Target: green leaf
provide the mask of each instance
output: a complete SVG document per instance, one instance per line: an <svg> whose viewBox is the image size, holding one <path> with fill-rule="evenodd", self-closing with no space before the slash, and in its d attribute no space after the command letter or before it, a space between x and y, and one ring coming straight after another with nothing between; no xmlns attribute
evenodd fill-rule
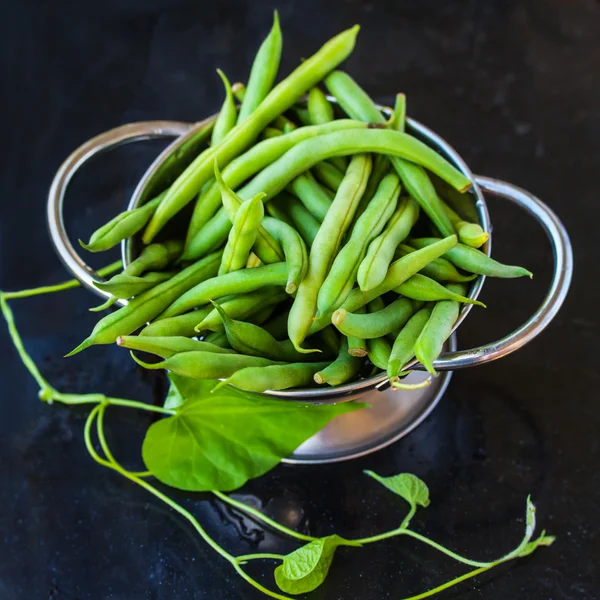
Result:
<svg viewBox="0 0 600 600"><path fill-rule="evenodd" d="M300 594L312 591L318 587L325 580L332 562L334 554L338 546L344 545L351 546L360 546L360 544L346 540L337 535L333 535L312 541L286 556L282 564L277 567L274 572L276 583L282 591L292 594Z"/></svg>
<svg viewBox="0 0 600 600"><path fill-rule="evenodd" d="M421 480L412 474L404 473L388 477L382 477L371 471L365 471L365 473L379 482L391 491L405 499L412 507L419 505L426 508L430 503L428 486Z"/></svg>
<svg viewBox="0 0 600 600"><path fill-rule="evenodd" d="M211 393L217 382L192 379L171 375L172 387L167 401L178 406L176 414L158 421L151 425L146 434L142 449L142 456L148 470L161 482L183 490L194 491L231 491L241 486L249 479L257 477L270 470L335 417L360 408L365 405L350 402L331 405L306 405L243 391L227 386Z"/></svg>

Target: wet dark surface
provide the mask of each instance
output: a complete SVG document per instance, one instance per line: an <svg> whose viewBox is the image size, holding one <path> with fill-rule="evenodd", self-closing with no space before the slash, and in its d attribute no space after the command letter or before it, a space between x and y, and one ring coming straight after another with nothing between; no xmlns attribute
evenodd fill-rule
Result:
<svg viewBox="0 0 600 600"><path fill-rule="evenodd" d="M361 474L364 468L386 475L408 470L428 481L433 503L414 521L417 530L480 560L501 555L516 543L522 531L525 497L530 492L538 506L539 523L559 539L554 546L468 583L444 597L466 599L591 600L600 596L598 520L600 516L600 411L598 387L597 247L599 143L600 6L591 0L440 2L436 0L317 2L279 2L284 38L283 74L330 36L357 21L362 27L357 48L345 67L379 100L389 102L396 91L408 93L410 114L432 127L455 146L476 172L507 179L535 192L558 212L572 235L577 266L571 293L558 317L540 338L514 355L484 367L456 374L444 399L431 417L405 440L368 457L343 464L318 467L282 467L242 488L239 495L277 518L315 534L369 535L396 526L405 510L401 502ZM16 290L66 278L45 231L45 195L54 172L69 152L91 136L121 123L149 119L195 120L218 109L222 90L214 69L221 66L232 80L245 79L254 51L270 25L271 2L108 1L104 3L25 0L4 4L1 35L4 90L0 286ZM194 533L189 525L142 490L90 461L81 438L86 410L43 405L36 399L36 385L26 373L1 326L0 509L0 598L70 600L259 599ZM64 391L92 391L144 400L161 393L160 380L141 373L114 347L93 348L67 362L60 357L88 333L95 319L86 309L97 301L87 291L80 290L12 304L27 347L54 385ZM518 210L492 199L495 257L524 264L536 273L535 281L487 282L482 297L490 308L473 312L460 331L460 345L471 346L502 336L528 317L543 296L551 271L551 255L541 230ZM340 550L328 580L311 598L376 600L411 596L462 572L456 564L407 540L392 540L362 550ZM85 238L98 223L120 210L158 145L129 147L94 162L74 183L69 196L68 224L75 236ZM209 500L180 496L214 537L234 553L286 551L294 547ZM148 419L127 410L110 414L111 439L119 456L135 458ZM273 584L268 567L260 581ZM93 257L97 266L109 259Z"/></svg>

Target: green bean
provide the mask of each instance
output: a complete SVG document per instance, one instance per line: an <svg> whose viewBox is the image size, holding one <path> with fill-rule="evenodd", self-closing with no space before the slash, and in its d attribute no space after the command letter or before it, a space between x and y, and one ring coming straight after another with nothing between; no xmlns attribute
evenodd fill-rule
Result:
<svg viewBox="0 0 600 600"><path fill-rule="evenodd" d="M140 336L157 337L179 336L192 337L196 336L195 326L210 313L213 307L205 306L197 310L173 317L158 320L151 323L142 329L139 334Z"/></svg>
<svg viewBox="0 0 600 600"><path fill-rule="evenodd" d="M466 275L461 274L451 262L443 258L437 258L424 267L421 271L422 274L440 282L456 282L456 283L472 281L478 275L474 274ZM398 257L404 256L415 251L415 249L405 244L399 244L396 255Z"/></svg>
<svg viewBox="0 0 600 600"><path fill-rule="evenodd" d="M314 374L314 381L318 384L322 384L326 383L332 386L342 384L352 380L359 374L365 362L359 357L350 355L348 351L348 340L344 336L336 360Z"/></svg>
<svg viewBox="0 0 600 600"><path fill-rule="evenodd" d="M243 390L253 392L264 392L268 390L282 390L292 388L304 387L312 384L315 373L327 366L328 362L318 362L316 363L294 363L283 365L276 365L261 367L249 367L232 374L229 378L217 385L215 389L223 385L228 384Z"/></svg>
<svg viewBox="0 0 600 600"><path fill-rule="evenodd" d="M390 164L387 156L383 154L375 154L373 158L373 167L371 175L367 184L367 187L359 205L356 215L360 216L364 211L366 207L374 196L383 178L390 170Z"/></svg>
<svg viewBox="0 0 600 600"><path fill-rule="evenodd" d="M433 150L415 138L405 133L382 129L377 126L370 129L352 129L321 135L300 142L278 159L264 169L239 191L240 198L246 199L261 191L266 192L265 202L275 196L292 180L321 161L337 155L355 155L360 153L371 152L399 156L428 168L462 190L468 189L471 183L462 173Z"/></svg>
<svg viewBox="0 0 600 600"><path fill-rule="evenodd" d="M107 344L114 343L117 337L130 334L154 318L184 293L197 284L212 277L217 273L221 258L221 252L216 252L200 260L184 269L169 280L164 282L132 299L127 305L106 316L97 323L89 337L66 356L71 356L94 344Z"/></svg>
<svg viewBox="0 0 600 600"><path fill-rule="evenodd" d="M243 122L261 103L267 96L271 90L275 81L279 67L282 48L282 37L277 10L275 11L273 25L269 34L260 46L253 63L242 103L239 112L238 123Z"/></svg>
<svg viewBox="0 0 600 600"><path fill-rule="evenodd" d="M405 131L406 117L406 97L404 93L400 93L396 95L393 113L392 118L390 124L390 128L394 130L403 132Z"/></svg>
<svg viewBox="0 0 600 600"><path fill-rule="evenodd" d="M262 136L264 141L265 140L275 138L284 135L284 132L278 129L272 127L268 127L263 130Z"/></svg>
<svg viewBox="0 0 600 600"><path fill-rule="evenodd" d="M263 262L268 264L280 261L284 259L284 254L279 244L260 224L262 220L262 215L260 220L256 219L254 221L259 220L257 227L253 228L256 230L254 248L257 255ZM222 197L223 207L229 219L232 223L235 221L237 214L244 206L245 202L226 184L215 162L215 178L221 191ZM261 211L264 217L264 208L256 207L256 218ZM264 198L264 194L260 193L260 198Z"/></svg>
<svg viewBox="0 0 600 600"><path fill-rule="evenodd" d="M365 257L360 264L357 274L357 280L361 291L367 291L379 285L385 277L397 247L407 236L419 217L419 206L411 197L400 198L397 209L391 217L382 233L370 243Z"/></svg>
<svg viewBox="0 0 600 600"><path fill-rule="evenodd" d="M220 247L224 244L231 229L231 222L225 210L221 209L207 222L191 241L190 245L186 247L182 256L181 260L195 260L202 257Z"/></svg>
<svg viewBox="0 0 600 600"><path fill-rule="evenodd" d="M430 374L437 375L433 363L441 353L444 343L449 337L458 318L460 306L459 302L454 300L444 300L436 303L429 319L423 328L414 346L414 353L417 358ZM453 293L460 295L465 293L466 289L464 285L458 284L451 284L449 287Z"/></svg>
<svg viewBox="0 0 600 600"><path fill-rule="evenodd" d="M480 218L476 206L473 194L464 194L460 193L436 176L432 175L431 179L436 191L443 200L458 214L467 220L473 222L479 222Z"/></svg>
<svg viewBox="0 0 600 600"><path fill-rule="evenodd" d="M230 345L224 332L211 332L202 339L207 342L225 349L231 349Z"/></svg>
<svg viewBox="0 0 600 600"><path fill-rule="evenodd" d="M294 223L290 216L286 212L284 208L289 198L293 198L290 194L283 192L266 204L266 208L267 212L270 216L283 222L294 228Z"/></svg>
<svg viewBox="0 0 600 600"><path fill-rule="evenodd" d="M199 351L190 351L177 354L163 361L155 363L147 363L132 355L135 361L144 368L153 370L164 369L181 376L199 379L219 379L229 377L239 370L253 366L266 366L276 364L281 364L264 358L233 353L229 354L218 354L213 352Z"/></svg>
<svg viewBox="0 0 600 600"><path fill-rule="evenodd" d="M315 87L309 91L307 104L306 119L302 122L306 125L321 125L335 120L335 116L333 108L331 104L323 92L319 88ZM334 157L331 161L333 165L344 173L348 165L344 157Z"/></svg>
<svg viewBox="0 0 600 600"><path fill-rule="evenodd" d="M268 286L285 286L287 281L287 264L283 262L254 268L236 271L208 279L193 287L180 296L161 314L161 318L176 316L190 310L195 307L209 303L211 299L217 299L232 294L242 294Z"/></svg>
<svg viewBox="0 0 600 600"><path fill-rule="evenodd" d="M401 371L414 356L414 346L425 325L428 321L432 312L433 306L426 306L413 315L399 333L396 338L392 348L387 367L388 379L393 382L409 373Z"/></svg>
<svg viewBox="0 0 600 600"><path fill-rule="evenodd" d="M223 169L222 176L225 183L233 189L280 157L293 146L301 141L326 133L355 128L365 129L367 124L356 121L345 119L319 126L302 127L288 134L260 142L235 159ZM222 193L216 180L206 188L196 203L187 234L184 254L184 258L189 259L195 257L189 248L204 226L220 207L222 200Z"/></svg>
<svg viewBox="0 0 600 600"><path fill-rule="evenodd" d="M287 322L289 311L285 310L286 311L278 311L278 313L272 317L262 325L263 329L272 335L276 340L280 341L283 339L287 338Z"/></svg>
<svg viewBox="0 0 600 600"><path fill-rule="evenodd" d="M313 171L316 177L329 189L336 193L343 179L345 170L343 171L332 164L325 161L316 164L313 168Z"/></svg>
<svg viewBox="0 0 600 600"><path fill-rule="evenodd" d="M241 205L234 216L233 225L228 237L228 241L225 247L221 264L218 275L221 275L244 268L257 238L257 231L261 223L264 216L264 206L262 202L263 194L259 194Z"/></svg>
<svg viewBox="0 0 600 600"><path fill-rule="evenodd" d="M124 270L107 281L94 283L95 287L109 293L118 298L128 298L136 295L158 283L169 278L170 274L153 273L148 277L143 278L139 277L146 271L163 269L175 260L180 254L182 250L181 241L171 240L161 244L152 244L144 248L138 257L129 264Z"/></svg>
<svg viewBox="0 0 600 600"><path fill-rule="evenodd" d="M369 339L367 342L368 356L369 360L379 369L386 371L391 353L392 347L388 340L384 337Z"/></svg>
<svg viewBox="0 0 600 600"><path fill-rule="evenodd" d="M297 129L296 124L284 115L280 115L272 122L273 126L281 130L285 134L289 133Z"/></svg>
<svg viewBox="0 0 600 600"><path fill-rule="evenodd" d="M289 315L288 326L289 338L299 352L309 352L300 347L306 337L316 311L317 303L317 295L340 245L341 241L351 222L366 185L371 169L370 155L362 154L353 157L343 181L319 230L310 250L308 271L298 290Z"/></svg>
<svg viewBox="0 0 600 600"><path fill-rule="evenodd" d="M336 309L342 304L354 286L359 266L366 254L369 243L380 234L396 207L400 191L399 179L396 175L391 173L383 179L375 195L354 225L349 239L335 258L328 274L319 291L317 303L319 314L323 314Z"/></svg>
<svg viewBox="0 0 600 600"><path fill-rule="evenodd" d="M235 82L232 86L232 92L237 101L241 103L245 96L246 91L246 87L244 83L240 82Z"/></svg>
<svg viewBox="0 0 600 600"><path fill-rule="evenodd" d="M309 212L320 222L322 222L331 205L332 200L330 196L326 191L314 178L310 173L304 173L293 180L289 187L289 191L296 195Z"/></svg>
<svg viewBox="0 0 600 600"><path fill-rule="evenodd" d="M225 91L225 99L214 125L211 140L211 145L215 145L219 143L235 125L237 120L237 110L230 83L225 74L219 69L216 70L223 83Z"/></svg>
<svg viewBox="0 0 600 600"><path fill-rule="evenodd" d="M143 336L119 336L116 341L117 345L132 350L141 351L157 355L164 359L170 358L176 354L185 352L194 351L212 352L221 354L226 353L233 353L233 350L224 349L216 345L182 336L155 337Z"/></svg>
<svg viewBox="0 0 600 600"><path fill-rule="evenodd" d="M293 112L296 116L298 121L304 126L308 126L313 125L309 114L307 109L297 107L293 109Z"/></svg>
<svg viewBox="0 0 600 600"><path fill-rule="evenodd" d="M293 196L287 195L288 201L286 209L296 228L309 248L312 246L319 230L320 226L319 221L313 217L299 200ZM268 202L267 207L271 204Z"/></svg>
<svg viewBox="0 0 600 600"><path fill-rule="evenodd" d="M443 257L451 262L456 266L468 272L492 277L505 278L514 278L526 276L533 278L532 273L522 267L502 264L489 257L484 253L478 250L458 243L455 247L445 253ZM421 238L409 240L410 245L417 248L424 248L436 242L438 238Z"/></svg>
<svg viewBox="0 0 600 600"><path fill-rule="evenodd" d="M248 258L246 263L245 268L254 268L263 264L265 264L252 252L251 251Z"/></svg>
<svg viewBox="0 0 600 600"><path fill-rule="evenodd" d="M110 296L104 302L99 305L89 308L88 310L95 313L104 311L113 306L119 299L115 296Z"/></svg>
<svg viewBox="0 0 600 600"><path fill-rule="evenodd" d="M331 321L343 335L370 339L387 335L404 325L414 312L413 302L406 298L399 298L381 310L367 314L349 313L344 309L338 309L333 313Z"/></svg>
<svg viewBox="0 0 600 600"><path fill-rule="evenodd" d="M284 253L288 270L288 279L285 290L288 294L292 294L296 292L298 286L305 276L308 266L308 258L306 246L299 233L294 229L282 221L277 220L270 217L266 217L263 222L264 228L280 243Z"/></svg>
<svg viewBox="0 0 600 600"><path fill-rule="evenodd" d="M368 355L367 347L367 341L363 338L352 336L348 336L348 355L358 358L362 358Z"/></svg>
<svg viewBox="0 0 600 600"><path fill-rule="evenodd" d="M218 303L212 302L222 321L230 346L242 354L292 362L304 359L304 355L299 353L289 344L279 342L269 333L261 327L247 322L232 319Z"/></svg>
<svg viewBox="0 0 600 600"><path fill-rule="evenodd" d="M350 293L342 306L348 312L356 312L356 310L376 298L392 290L422 269L426 265L433 260L441 255L456 244L456 236L452 235L440 241L436 247L434 252L417 255L417 251L395 261L391 264L387 274L381 283L377 286L365 292L356 288ZM420 250L433 249L433 246L429 246Z"/></svg>
<svg viewBox="0 0 600 600"><path fill-rule="evenodd" d="M420 166L418 161L408 162L405 157L390 157L390 162L400 177L403 185L445 237L454 233L454 229L428 176L422 166L428 167L432 171L437 172L427 165ZM381 124L385 123L385 118L371 99L349 75L340 71L335 71L326 78L325 83L329 90L336 98L346 113L356 119ZM464 182L460 186L448 181L460 191L467 190L470 184Z"/></svg>
<svg viewBox="0 0 600 600"><path fill-rule="evenodd" d="M290 75L275 87L271 91L250 116L242 121L217 145L202 152L175 181L161 202L146 229L143 238L144 243L148 244L172 217L188 204L201 187L211 176L215 159L222 169L253 142L263 129L278 115L286 111L305 93L348 56L353 48L358 30L356 26L343 32L326 43L317 53L305 61Z"/></svg>
<svg viewBox="0 0 600 600"><path fill-rule="evenodd" d="M142 229L149 221L160 203L165 196L167 192L166 190L155 198L132 210L124 211L120 213L108 222L95 231L91 236L89 241L86 245L81 239L78 243L85 249L91 252L98 252L107 250L117 245L123 240L134 235Z"/></svg>
<svg viewBox="0 0 600 600"><path fill-rule="evenodd" d="M315 125L322 124L333 121L335 117L332 105L330 104L325 95L319 88L313 86L308 95L307 107L311 123Z"/></svg>
<svg viewBox="0 0 600 600"><path fill-rule="evenodd" d="M417 273L405 281L394 289L395 292L411 299L422 301L453 300L464 303L480 306L486 308L484 304L476 300L473 300L467 297L458 295L434 280L424 275Z"/></svg>
<svg viewBox="0 0 600 600"><path fill-rule="evenodd" d="M150 272L140 276L127 275L123 273L107 282L94 282L94 286L108 293L112 294L112 298L117 299L127 299L138 295L154 287L158 284L167 281L176 274L176 271L164 271L162 272Z"/></svg>
<svg viewBox="0 0 600 600"><path fill-rule="evenodd" d="M244 294L235 295L231 298L224 300L220 303L230 317L240 320L245 320L259 312L262 308L272 306L277 304L287 297L286 293L278 288L270 287L266 287ZM211 306L210 311L205 314L201 320L197 320L195 330L198 333L206 330L219 331L223 331L222 321L217 310Z"/></svg>
<svg viewBox="0 0 600 600"><path fill-rule="evenodd" d="M479 224L466 221L461 218L451 207L444 203L443 206L457 233L460 242L468 246L475 248L481 247L489 238L489 234L483 230Z"/></svg>

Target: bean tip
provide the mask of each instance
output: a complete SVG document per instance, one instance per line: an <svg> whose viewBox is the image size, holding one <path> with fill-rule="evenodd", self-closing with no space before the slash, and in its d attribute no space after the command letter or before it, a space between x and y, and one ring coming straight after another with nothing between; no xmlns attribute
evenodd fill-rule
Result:
<svg viewBox="0 0 600 600"><path fill-rule="evenodd" d="M288 282L285 288L286 293L290 294L290 295L294 294L297 290L298 285L294 282Z"/></svg>
<svg viewBox="0 0 600 600"><path fill-rule="evenodd" d="M332 314L331 321L335 326L339 326L345 319L347 315L347 311L345 309L341 308L339 309L338 309Z"/></svg>
<svg viewBox="0 0 600 600"><path fill-rule="evenodd" d="M90 338L87 338L82 342L75 348L64 356L64 358L71 357L92 345L92 342Z"/></svg>
<svg viewBox="0 0 600 600"><path fill-rule="evenodd" d="M323 384L325 383L325 379L324 378L320 372L317 372L314 376L314 381L318 384Z"/></svg>

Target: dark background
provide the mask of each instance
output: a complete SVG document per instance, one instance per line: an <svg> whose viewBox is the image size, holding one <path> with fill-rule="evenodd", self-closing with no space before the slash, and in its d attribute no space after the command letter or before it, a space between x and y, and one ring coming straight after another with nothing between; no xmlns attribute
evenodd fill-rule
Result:
<svg viewBox="0 0 600 600"><path fill-rule="evenodd" d="M553 600L598 598L600 589L598 521L600 517L597 276L600 67L600 5L594 0L558 0L442 2L438 0L259 2L22 0L2 3L3 148L0 235L0 287L14 289L52 283L66 278L45 231L45 198L53 174L66 155L91 136L122 123L150 119L196 120L218 109L223 92L214 68L221 67L232 80L245 80L255 51L271 25L271 9L279 7L284 37L283 75L332 35L357 22L362 25L356 49L345 67L376 99L389 103L397 90L408 94L409 112L453 143L475 172L506 179L535 192L559 213L573 238L576 265L574 281L565 306L548 330L525 349L487 367L456 373L447 394L432 416L405 440L364 459L331 466L304 468L282 466L239 491L245 500L312 534L369 535L397 525L406 507L360 472L367 467L385 475L408 470L428 481L433 502L415 521L416 529L480 561L500 555L516 544L522 533L525 498L530 492L538 506L539 524L558 537L556 545L465 584L444 598ZM87 410L42 405L2 326L0 330L0 598L71 600L253 599L261 597L196 537L189 526L143 491L91 462L82 443L82 428ZM62 391L95 391L147 400L165 393L162 381L135 368L116 347L93 348L67 362L60 357L88 333L96 318L86 310L98 300L82 289L12 304L25 342L49 379ZM495 257L523 264L535 272L535 281L487 281L482 297L490 308L473 312L460 331L460 346L472 346L502 336L528 317L543 296L551 271L551 253L540 229L516 209L491 200ZM462 572L460 566L413 542L396 539L356 551L340 551L327 581L311 598L376 600L414 595ZM74 236L84 238L101 222L122 209L136 181L160 145L126 147L89 165L69 191L68 225ZM187 502L219 541L234 552L285 551L293 547L201 496ZM149 419L127 410L111 414L110 431L119 456L134 458ZM273 584L266 567L264 584Z"/></svg>

